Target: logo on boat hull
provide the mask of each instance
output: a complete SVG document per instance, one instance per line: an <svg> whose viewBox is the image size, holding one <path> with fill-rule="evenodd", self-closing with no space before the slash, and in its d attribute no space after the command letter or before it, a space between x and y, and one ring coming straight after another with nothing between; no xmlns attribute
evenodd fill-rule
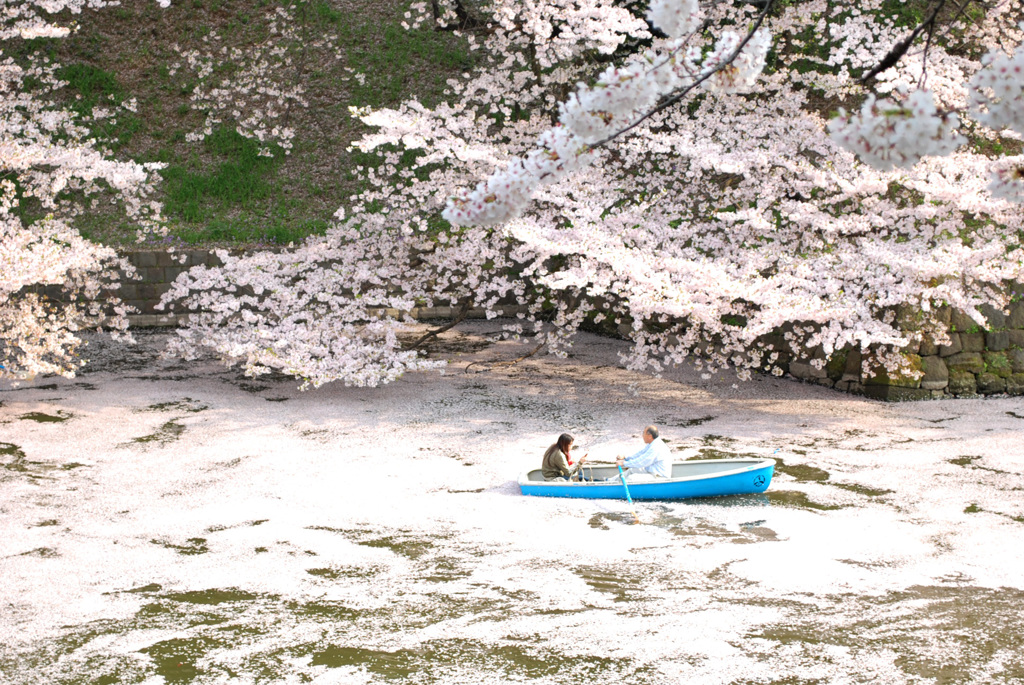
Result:
<svg viewBox="0 0 1024 685"><path fill-rule="evenodd" d="M762 475L757 475L754 479L753 483L755 487L760 487L764 485L765 481L765 477Z"/></svg>

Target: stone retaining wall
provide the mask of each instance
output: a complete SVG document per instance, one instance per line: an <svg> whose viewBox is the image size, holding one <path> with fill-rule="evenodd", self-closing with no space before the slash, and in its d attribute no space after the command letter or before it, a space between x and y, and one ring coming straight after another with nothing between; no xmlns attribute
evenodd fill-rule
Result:
<svg viewBox="0 0 1024 685"><path fill-rule="evenodd" d="M134 266L139 276L139 280L126 280L116 294L129 305L137 309L138 313L129 316L130 324L135 327L178 326L187 314L178 314L155 309L161 298L170 288L170 284L182 273L191 267L199 265L218 266L223 263L211 250L179 250L173 253L161 250L141 250L121 253Z"/></svg>
<svg viewBox="0 0 1024 685"><path fill-rule="evenodd" d="M906 350L905 356L911 368L921 374L919 378L909 375L890 376L883 369L871 376L864 376L861 366L862 356L858 349L838 354L821 370L808 362L793 362L789 364L789 373L794 377L846 391L889 400L919 399L1003 394L1024 395L1024 302L1015 302L1006 313L989 308L983 312L988 318L989 329L985 329L961 311L947 309L938 313L949 325L949 344L937 345L927 340Z"/></svg>

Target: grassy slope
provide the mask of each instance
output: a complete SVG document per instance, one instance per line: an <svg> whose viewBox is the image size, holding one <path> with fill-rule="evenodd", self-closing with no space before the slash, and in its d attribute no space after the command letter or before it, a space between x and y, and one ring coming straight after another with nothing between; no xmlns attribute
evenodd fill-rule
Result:
<svg viewBox="0 0 1024 685"><path fill-rule="evenodd" d="M291 107L283 123L297 130L290 156L257 157L258 146L225 127L203 142L186 142L186 134L201 129L205 117L190 106L189 94L195 79L188 70L169 70L181 51L204 46L203 37L215 30L225 44L245 46L266 35L266 18L280 3L263 0L177 0L168 10L161 9L151 0L128 0L120 7L79 16L80 31L63 41L36 46L53 51L64 66L69 102L90 106L137 98L137 114L121 116L115 126L106 128L117 157L167 163L160 191L175 241L210 243L286 243L324 229L333 214L359 186L352 168L367 161L347 146L366 131L349 113L349 106L391 106L413 95L429 105L441 97L445 82L471 65L464 43L450 34L421 30L410 32L400 26L407 2L392 0L313 0L300 4L295 16L305 44L330 33L336 35L340 55L326 49L292 47L293 69L289 75L305 87L309 108ZM134 231L117 214L99 209L82 218L80 226L85 235L112 245L134 242ZM353 72L365 75L363 84L351 76Z"/></svg>
<svg viewBox="0 0 1024 685"><path fill-rule="evenodd" d="M291 77L305 87L308 108L291 108L283 123L297 130L293 153L269 159L256 156L258 146L225 127L203 142L187 142L186 134L202 129L204 115L189 105L194 77L184 68L173 74L170 65L180 61L180 52L204 46L204 37L214 30L227 45L250 46L266 36L267 17L283 3L279 0L175 0L169 9L160 9L153 0L123 0L122 6L77 16L80 31L61 41L38 41L34 49L48 50L65 66L63 76L72 84L67 90L68 102L83 109L136 97L138 112L97 128L99 136L111 140L116 156L168 164L159 192L176 241L209 244L286 244L324 229L331 215L361 188L353 167L374 160L348 148L366 129L348 113L351 106L391 106L413 96L430 106L442 98L445 82L470 68L473 57L464 42L449 33L426 30L407 31L400 26L409 0L301 0L296 6L297 23L305 45L327 34L336 35L338 51L291 46L295 66ZM80 229L89 237L110 244L134 243L134 231L119 214L102 206L80 218ZM893 2L889 10L898 24L910 26L919 22L924 1ZM981 151L996 154L1019 154L1019 143L979 139L974 143ZM811 94L811 101L826 115L841 103ZM364 75L364 82L352 77L353 72Z"/></svg>

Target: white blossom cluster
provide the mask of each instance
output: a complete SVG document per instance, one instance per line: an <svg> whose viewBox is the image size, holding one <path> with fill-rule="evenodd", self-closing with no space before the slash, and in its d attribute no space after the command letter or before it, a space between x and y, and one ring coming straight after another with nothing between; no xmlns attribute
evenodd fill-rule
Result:
<svg viewBox="0 0 1024 685"><path fill-rule="evenodd" d="M698 0L653 0L648 9L647 18L650 24L659 29L668 36L677 37L689 35L699 27L701 19L701 14Z"/></svg>
<svg viewBox="0 0 1024 685"><path fill-rule="evenodd" d="M972 114L981 123L993 129L1011 129L1024 137L1024 45L1019 45L1012 56L993 52L986 54L982 60L982 66L970 81L969 88L971 99ZM1024 22L1020 27L1024 31Z"/></svg>
<svg viewBox="0 0 1024 685"><path fill-rule="evenodd" d="M451 197L443 217L455 225L474 225L491 226L503 223L514 216L528 204L537 186L541 183L553 183L564 178L591 161L594 157L584 142L565 128L556 128L546 131L538 140L537 148L525 157L513 160L505 169L494 174L465 195Z"/></svg>
<svg viewBox="0 0 1024 685"><path fill-rule="evenodd" d="M741 40L740 35L732 31L724 31L716 44L714 50L704 59L700 70L705 74L710 74L708 88L721 93L732 93L743 92L751 88L764 67L766 57L771 47L771 33L762 29L753 33L747 45L733 58Z"/></svg>
<svg viewBox="0 0 1024 685"><path fill-rule="evenodd" d="M633 26L608 0L478 2L484 27L465 38L482 54L479 68L451 82L447 101L431 109L411 100L395 108L353 112L372 129L355 147L379 157L379 164L359 169L365 188L325 237L312 239L287 255L239 257L222 270L197 270L183 277L170 300L211 312L181 337L180 354L211 349L257 373L272 367L315 384L335 380L368 386L420 365L398 341L405 310L412 306L480 306L493 315L510 302L520 309L507 334L534 339L561 355L583 323L614 327L634 340L628 367L655 370L691 361L711 375L724 366L783 374L786 360L815 345L830 355L851 347L871 351L872 363L897 370L902 347L942 333L932 315L947 305L974 312L983 302L1005 303L1005 295L989 286L1023 277L1016 241L1024 216L985 189L992 160L967 148L923 158L909 170L882 172L840 151L814 98L840 101L860 92L849 74L861 72L905 34L885 17L881 0L867 0L836 21L826 0L812 0L778 8L732 63L724 65L757 10L748 5L710 4L700 10L701 35L671 34L699 24L694 3L654 2L648 20L666 36L603 68L595 79L584 55L613 53L652 38L646 26ZM900 93L897 84L917 82L925 71L946 107L965 107L966 79L982 66L961 56L945 35L931 46L927 65L915 53L879 80L879 93ZM894 123L911 114L912 100L900 99L895 117L876 100L871 144L890 145ZM1015 26L993 8L978 24L986 50L1005 44ZM640 119L667 91L703 79L701 97ZM933 126L909 130L910 138L956 136L952 118L943 120L930 100L918 106ZM925 312L921 330L901 331L893 312L904 305ZM771 37L777 37L775 69L754 80ZM589 145L634 123L634 129L599 154ZM445 199L456 196L444 212L454 226L434 221ZM430 23L429 4L421 3L419 20ZM412 163L400 159L407 148L419 153Z"/></svg>
<svg viewBox="0 0 1024 685"><path fill-rule="evenodd" d="M337 217L332 230L285 253L228 257L223 268L194 268L177 281L166 302L197 312L170 351L185 356L211 350L255 375L273 370L294 375L311 387L334 381L367 387L389 382L408 371L438 366L409 347L406 312L415 306L483 307L491 317L512 303L521 317L507 327L510 335L530 336L562 355L583 323L612 326L632 337L629 368L655 370L692 360L709 375L726 366L782 373L787 359L814 345L831 355L847 348L871 349L874 362L896 370L902 346L940 335L935 318L913 333L896 329L898 307L911 306L929 315L950 305L975 313L979 305L1007 301L992 285L1023 278L1018 241L1024 217L1005 201L1022 195L1020 156L997 160L998 186L986 187L993 160L966 147L954 151L958 122L935 106L965 110L973 96L965 84L983 65L964 54L1010 54L1019 42L1018 17L997 3L974 23L943 34L878 78L878 94L864 110L832 125L854 129L848 142L858 153L868 146L883 167L914 165L897 173L859 164L830 138L820 101L843 101L862 92L850 76L870 66L906 33L888 19L882 0L866 0L836 16L827 0L789 4L769 14L763 32L743 33L759 10L744 3L651 2L647 24L610 0L489 0L463 4L481 23L463 37L479 57L476 68L450 83L447 101L431 109L413 100L391 109L354 113L374 129L355 145L380 161L359 169L364 188ZM115 162L87 141L86 132L66 111L36 104L18 84L23 75L10 62L1 65L5 98L0 156L32 198L54 209L54 219L22 226L8 189L0 254L7 294L40 282L97 290L105 281L95 267L107 256L74 239L72 194L95 196L100 185L114 187L131 216L152 217L159 210L145 201L152 169ZM265 141L289 139L279 123L288 107L302 106L301 73L289 57L288 20L276 13L277 30L256 50L235 51L218 37L181 63L202 81L196 103L213 113L207 128L229 121ZM3 338L28 351L19 369L69 368L80 311L50 310L44 301L24 296L0 311ZM982 88L1000 116L1013 115L1013 71L1009 70ZM668 95L699 87L701 97L653 112ZM407 22L430 21L431 3L416 3ZM900 87L928 75L929 90L903 96ZM441 1L441 24L457 20L454 3ZM761 73L771 39L776 41L774 69ZM591 146L632 126L611 145ZM984 50L959 50L960 36ZM593 56L607 62L594 79ZM411 163L401 157L408 148L419 152ZM327 37L316 49L329 53L333 45ZM238 84L223 81L228 72L241 76Z"/></svg>
<svg viewBox="0 0 1024 685"><path fill-rule="evenodd" d="M1000 161L992 171L992 180L988 187L993 197L1000 198L1017 203L1024 203L1024 156L1019 156L1015 158L1008 158Z"/></svg>
<svg viewBox="0 0 1024 685"><path fill-rule="evenodd" d="M958 131L959 117L952 112L940 112L935 105L933 94L924 88L908 93L905 100L899 102L884 98L880 100L870 94L858 114L848 115L844 109L839 109L839 115L829 123L828 128L834 140L843 147L857 154L863 162L881 171L887 171L897 167L905 168L917 164L923 157L947 155L967 141Z"/></svg>
<svg viewBox="0 0 1024 685"><path fill-rule="evenodd" d="M648 20L668 34L670 41L662 50L648 50L630 63L607 68L591 87L583 84L564 102L559 103L559 125L543 134L537 141L536 149L510 163L471 190L450 197L443 218L456 225L498 225L518 215L527 205L538 187L557 182L599 158L591 146L616 133L634 126L660 98L703 82L706 89L724 93L748 89L762 69L771 42L770 33L762 29L755 32L741 49L741 37L733 31L724 31L712 51L703 59L699 47L683 50L688 34L699 25L699 7L696 2L682 3L654 2L649 10Z"/></svg>
<svg viewBox="0 0 1024 685"><path fill-rule="evenodd" d="M0 182L0 376L26 377L42 373L72 374L85 361L79 353L81 341L76 332L84 325L103 324L117 333L127 328L126 310L115 297L108 298L106 312L93 302L102 290L115 292L122 274L132 276L131 266L118 258L113 250L85 240L74 227L74 220L101 198L120 204L128 218L145 234L163 230L159 204L150 200L158 165L113 160L85 126L91 122L56 104L54 94L64 85L56 76L57 64L33 53L19 64L13 58L0 58L0 163L7 177ZM49 0L45 2L6 2L0 15L0 34L4 41L66 36L72 27L55 24L50 17L65 10L73 14L107 6L107 2ZM40 286L57 286L63 293L59 300L45 298L35 291ZM114 117L114 110L102 106L93 110L92 121ZM47 212L43 217L29 220L39 207ZM31 214L23 210L27 202L38 203Z"/></svg>
<svg viewBox="0 0 1024 685"><path fill-rule="evenodd" d="M164 299L200 311L190 317L190 324L168 348L168 354L191 359L199 348L214 352L230 363L242 363L250 376L276 371L300 377L303 389L334 381L360 387L373 387L391 382L408 371L440 368L443 364L420 356L415 350L403 350L398 336L407 326L387 312L412 309L412 300L388 287L387 280L395 276L387 267L395 246L389 236L374 244L367 240L351 241L355 231L341 227L335 235L343 244L310 243L288 253L259 253L246 257L234 257L223 251L218 254L225 265L218 268L196 267L181 276ZM377 272L365 259L375 257L384 269ZM309 269L311 263L332 265L327 270Z"/></svg>

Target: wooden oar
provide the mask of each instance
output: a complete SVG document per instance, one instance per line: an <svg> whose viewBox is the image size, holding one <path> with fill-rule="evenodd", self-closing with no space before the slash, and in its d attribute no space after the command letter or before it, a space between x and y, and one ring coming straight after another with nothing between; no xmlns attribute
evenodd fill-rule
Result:
<svg viewBox="0 0 1024 685"><path fill-rule="evenodd" d="M636 514L632 499L629 492L624 473L621 466L617 463L616 463L620 477L622 483L625 491L626 498L629 504L636 523L639 524L640 522L639 518Z"/></svg>

